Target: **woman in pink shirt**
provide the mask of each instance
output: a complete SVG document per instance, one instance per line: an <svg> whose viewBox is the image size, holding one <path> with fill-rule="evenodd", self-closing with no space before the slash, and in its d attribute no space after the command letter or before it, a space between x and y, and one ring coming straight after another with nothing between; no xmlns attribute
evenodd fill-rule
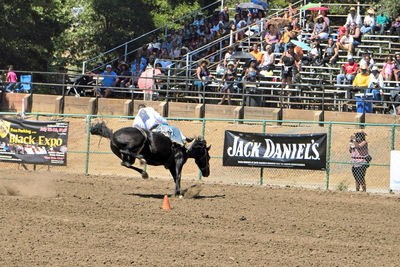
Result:
<svg viewBox="0 0 400 267"><path fill-rule="evenodd" d="M362 132L358 132L353 136L351 136L349 151L351 153L352 173L355 180L356 191L359 191L361 184L362 188L362 192L366 192L366 187L365 178L366 170L368 166L362 163L369 163L367 160L369 156L368 148L368 144L365 138L366 133Z"/></svg>
<svg viewBox="0 0 400 267"><path fill-rule="evenodd" d="M388 56L383 67L382 72L382 76L384 77L385 81L391 81L392 79L392 74L395 67L395 64L393 59L392 56Z"/></svg>
<svg viewBox="0 0 400 267"><path fill-rule="evenodd" d="M17 83L17 76L15 72L13 71L13 67L14 66L10 65L6 76L6 82L8 82L9 83L6 89L7 92L11 92L13 90Z"/></svg>

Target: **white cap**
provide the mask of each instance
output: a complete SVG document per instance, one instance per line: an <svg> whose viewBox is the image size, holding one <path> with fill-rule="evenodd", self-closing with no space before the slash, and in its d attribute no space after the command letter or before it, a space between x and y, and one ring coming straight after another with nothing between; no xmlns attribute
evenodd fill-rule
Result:
<svg viewBox="0 0 400 267"><path fill-rule="evenodd" d="M111 65L107 65L106 68L112 68L112 66Z"/></svg>
<svg viewBox="0 0 400 267"><path fill-rule="evenodd" d="M353 56L352 55L348 55L347 59L349 60L353 59Z"/></svg>

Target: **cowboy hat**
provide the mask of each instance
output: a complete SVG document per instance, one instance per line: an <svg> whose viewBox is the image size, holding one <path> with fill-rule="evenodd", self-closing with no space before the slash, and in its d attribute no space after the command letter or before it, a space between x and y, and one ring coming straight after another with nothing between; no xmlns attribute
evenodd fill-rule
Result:
<svg viewBox="0 0 400 267"><path fill-rule="evenodd" d="M375 12L373 8L369 8L367 12L367 14L375 14Z"/></svg>
<svg viewBox="0 0 400 267"><path fill-rule="evenodd" d="M351 11L356 11L356 8L355 7L351 7L350 10Z"/></svg>
<svg viewBox="0 0 400 267"><path fill-rule="evenodd" d="M227 64L227 66L231 65L235 65L236 64L232 61L229 61Z"/></svg>
<svg viewBox="0 0 400 267"><path fill-rule="evenodd" d="M380 71L378 67L377 66L373 66L372 70L370 71L375 72L373 71L379 72Z"/></svg>
<svg viewBox="0 0 400 267"><path fill-rule="evenodd" d="M201 64L205 62L208 66L210 63L211 62L207 59L202 59L199 61L199 65L203 65Z"/></svg>
<svg viewBox="0 0 400 267"><path fill-rule="evenodd" d="M360 69L364 70L368 69L368 68L367 64L361 64Z"/></svg>
<svg viewBox="0 0 400 267"><path fill-rule="evenodd" d="M316 19L323 18L324 18L324 16L320 14L320 15L317 16Z"/></svg>

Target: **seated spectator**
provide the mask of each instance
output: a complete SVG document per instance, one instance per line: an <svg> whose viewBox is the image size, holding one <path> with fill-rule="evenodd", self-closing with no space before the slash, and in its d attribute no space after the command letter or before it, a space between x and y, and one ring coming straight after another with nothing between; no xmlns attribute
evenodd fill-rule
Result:
<svg viewBox="0 0 400 267"><path fill-rule="evenodd" d="M320 16L317 16L313 31L310 38L311 40L318 39L324 40L328 39L329 36L328 31L329 33L328 25L327 25L323 15L318 15Z"/></svg>
<svg viewBox="0 0 400 267"><path fill-rule="evenodd" d="M223 26L221 24L219 29L215 34L215 39L219 39L226 35L226 32Z"/></svg>
<svg viewBox="0 0 400 267"><path fill-rule="evenodd" d="M355 22L357 26L361 27L362 24L361 17L358 13L356 15L356 9L355 7L351 7L349 11L349 13L346 19L346 22L344 26L345 27L347 28L350 27L351 23Z"/></svg>
<svg viewBox="0 0 400 267"><path fill-rule="evenodd" d="M339 74L337 77L337 83L338 85L342 84L343 79L344 80L344 84L352 84L353 81L357 72L358 66L354 59L350 54L348 57L348 62L342 66L342 70L344 71L344 74Z"/></svg>
<svg viewBox="0 0 400 267"><path fill-rule="evenodd" d="M315 20L318 15L318 11L314 10L312 10L310 15L306 22L306 31L309 32L313 29L314 29Z"/></svg>
<svg viewBox="0 0 400 267"><path fill-rule="evenodd" d="M374 34L375 18L375 14L374 9L370 8L369 8L367 12L367 14L364 19L363 25L361 28L361 32L362 34L366 34L366 33L370 32L373 34Z"/></svg>
<svg viewBox="0 0 400 267"><path fill-rule="evenodd" d="M169 54L169 58L174 60L178 60L181 56L181 48L179 47L178 46L176 42L173 42L172 44L172 48L170 53Z"/></svg>
<svg viewBox="0 0 400 267"><path fill-rule="evenodd" d="M379 31L379 35L384 35L385 31L388 30L390 23L388 16L386 14L385 15L383 10L382 10L376 19L375 27L374 28L374 32L377 31Z"/></svg>
<svg viewBox="0 0 400 267"><path fill-rule="evenodd" d="M252 51L250 53L256 60L258 65L262 62L263 58L263 56L262 52L258 50L258 46L257 44L253 44L252 47Z"/></svg>
<svg viewBox="0 0 400 267"><path fill-rule="evenodd" d="M151 52L148 46L148 44L143 44L142 47L139 48L137 53L139 53L137 54L141 56L139 57L148 58L150 56Z"/></svg>
<svg viewBox="0 0 400 267"><path fill-rule="evenodd" d="M223 9L220 13L221 16L222 14L223 19L226 23L227 20L229 23L229 8L226 6L225 5Z"/></svg>
<svg viewBox="0 0 400 267"><path fill-rule="evenodd" d="M305 66L306 65L321 65L322 61L321 62L322 54L322 50L318 40L316 39L312 42L311 47L311 51L305 56L303 56L302 60Z"/></svg>
<svg viewBox="0 0 400 267"><path fill-rule="evenodd" d="M296 13L297 15L298 10L295 8L293 8L291 1L288 6L288 13L290 17L295 17Z"/></svg>
<svg viewBox="0 0 400 267"><path fill-rule="evenodd" d="M393 74L396 82L396 86L399 86L399 83L398 83L400 79L400 52L396 52L394 61L395 65L395 68L393 70Z"/></svg>
<svg viewBox="0 0 400 267"><path fill-rule="evenodd" d="M112 72L112 67L111 65L107 65L106 67L106 71L99 75L103 76L103 87L101 88L96 88L96 94L100 95L98 96L108 97L111 95L114 89L115 88L111 88L116 86L117 75L113 70Z"/></svg>
<svg viewBox="0 0 400 267"><path fill-rule="evenodd" d="M237 77L236 69L237 63L236 65L233 61L229 61L227 65L227 69L223 75L222 80L224 83L223 88L222 86L221 91L223 94L221 101L217 104L222 105L225 101L226 96L228 100L228 105L231 105L231 97L230 95L233 90L234 82L236 81Z"/></svg>
<svg viewBox="0 0 400 267"><path fill-rule="evenodd" d="M199 91L201 91L203 87L203 86L207 81L208 78L216 78L208 71L209 60L205 59L202 59L199 63L199 65L196 70L196 79L193 84L197 87Z"/></svg>
<svg viewBox="0 0 400 267"><path fill-rule="evenodd" d="M132 77L131 79L132 74L129 70L129 68L128 64L124 63L123 62L120 66L121 70L118 76L122 76L123 77L118 77L116 81L116 87L121 87L128 88L132 83Z"/></svg>
<svg viewBox="0 0 400 267"><path fill-rule="evenodd" d="M282 78L282 87L292 84L292 82L297 73L297 67L296 62L300 61L300 60L297 55L294 51L294 45L290 43L287 47L287 51L283 52L281 57L280 60L280 64L284 64L282 66L281 80Z"/></svg>
<svg viewBox="0 0 400 267"><path fill-rule="evenodd" d="M325 64L330 64L335 65L338 59L339 51L332 38L331 36L328 40L328 45L324 51L323 55L322 56L322 63Z"/></svg>
<svg viewBox="0 0 400 267"><path fill-rule="evenodd" d="M376 100L381 101L382 99L384 85L383 78L380 72L378 67L374 66L372 69L369 79L368 86L369 90L367 90L367 93L370 93L370 91L373 95L373 100Z"/></svg>
<svg viewBox="0 0 400 267"><path fill-rule="evenodd" d="M265 71L270 72L274 70L275 66L275 57L274 50L273 46L269 45L267 45L266 48L266 53L263 57L262 61L260 65L260 69Z"/></svg>
<svg viewBox="0 0 400 267"><path fill-rule="evenodd" d="M353 38L350 34L350 29L347 29L345 35L341 37L341 38L337 43L338 50L339 49L347 50L348 51L347 54L348 56L352 54L353 46Z"/></svg>
<svg viewBox="0 0 400 267"><path fill-rule="evenodd" d="M162 50L163 48L167 49L168 53L170 53L172 48L172 37L169 35L168 34L166 40L162 43L161 48Z"/></svg>
<svg viewBox="0 0 400 267"><path fill-rule="evenodd" d="M360 91L360 88L367 88L369 83L369 80L370 76L368 72L368 68L367 65L361 65L360 68L361 71L356 75L354 79L352 84L353 86L353 88L349 87L347 90L347 95L350 100L352 97L352 92L356 91Z"/></svg>
<svg viewBox="0 0 400 267"><path fill-rule="evenodd" d="M390 29L390 35L392 35L396 33L398 36L398 42L400 42L400 14L392 23Z"/></svg>
<svg viewBox="0 0 400 267"><path fill-rule="evenodd" d="M153 37L151 44L150 42L148 46L151 51L155 50L156 48L159 52L161 49L161 44L157 39L157 37Z"/></svg>
<svg viewBox="0 0 400 267"><path fill-rule="evenodd" d="M385 64L383 65L382 72L382 76L383 76L385 81L390 81L392 80L393 72L394 68L395 70L395 63L393 60L392 56L388 56L385 61Z"/></svg>
<svg viewBox="0 0 400 267"><path fill-rule="evenodd" d="M193 26L194 25L198 27L201 27L199 26L204 25L204 20L203 15L200 11L199 14L198 12L193 22Z"/></svg>
<svg viewBox="0 0 400 267"><path fill-rule="evenodd" d="M6 92L12 92L18 85L17 80L17 76L15 72L14 71L13 65L10 65L8 69L8 71L6 75L6 81L8 84L6 88Z"/></svg>
<svg viewBox="0 0 400 267"><path fill-rule="evenodd" d="M287 50L287 46L289 45L291 40L296 38L295 32L293 30L293 26L291 25L289 25L284 27L284 32L278 44L279 48L280 51L285 51Z"/></svg>
<svg viewBox="0 0 400 267"><path fill-rule="evenodd" d="M359 45L361 44L361 37L362 37L361 33L360 28L357 24L353 22L350 26L350 34L353 39L353 49Z"/></svg>
<svg viewBox="0 0 400 267"><path fill-rule="evenodd" d="M292 23L293 27L293 31L297 37L297 38L300 42L302 38L302 29L300 24L299 19L297 16Z"/></svg>
<svg viewBox="0 0 400 267"><path fill-rule="evenodd" d="M267 45L271 45L275 50L276 53L279 53L279 47L278 43L280 38L279 33L274 24L269 24L265 35L265 41Z"/></svg>
<svg viewBox="0 0 400 267"><path fill-rule="evenodd" d="M260 76L259 77L259 72L257 68L257 60L254 58L249 61L249 67L247 68L246 69L243 77L245 81L255 82L259 80Z"/></svg>
<svg viewBox="0 0 400 267"><path fill-rule="evenodd" d="M231 46L227 48L227 52L225 53L224 60L223 65L224 63L224 67L227 67L227 64L231 59L233 55L234 48L235 47Z"/></svg>
<svg viewBox="0 0 400 267"><path fill-rule="evenodd" d="M367 52L364 52L361 61L360 59L359 65L361 65L366 64L368 67L368 69L372 69L375 63L374 59L371 58L370 52L366 51Z"/></svg>

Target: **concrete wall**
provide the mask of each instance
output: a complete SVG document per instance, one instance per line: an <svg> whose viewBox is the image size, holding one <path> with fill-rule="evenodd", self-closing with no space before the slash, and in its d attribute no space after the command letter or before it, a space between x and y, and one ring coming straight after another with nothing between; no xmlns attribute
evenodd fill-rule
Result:
<svg viewBox="0 0 400 267"><path fill-rule="evenodd" d="M34 94L32 100L32 112L43 113L58 113L56 108L57 102L57 97L59 97L60 96L52 95L48 95Z"/></svg>
<svg viewBox="0 0 400 267"><path fill-rule="evenodd" d="M22 99L28 94L14 93L7 93L2 97L4 97L2 101L1 102L0 110L2 111L17 112L21 112L22 110Z"/></svg>

